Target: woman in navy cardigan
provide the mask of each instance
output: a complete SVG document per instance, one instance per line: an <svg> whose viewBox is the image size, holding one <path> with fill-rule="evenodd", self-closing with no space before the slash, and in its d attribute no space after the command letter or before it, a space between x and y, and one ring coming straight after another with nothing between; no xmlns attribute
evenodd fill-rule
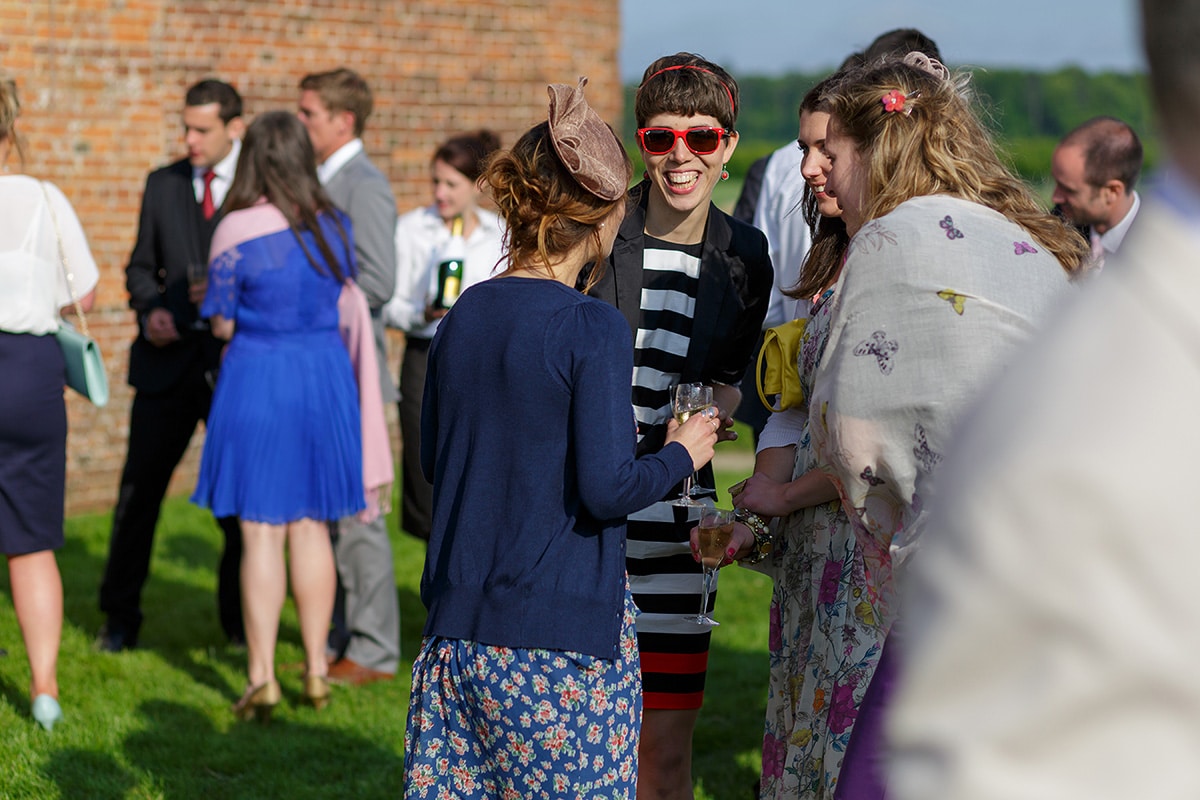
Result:
<svg viewBox="0 0 1200 800"><path fill-rule="evenodd" d="M415 662L406 739L405 797L426 797L449 782L456 797L635 796L641 712L641 689L632 600L625 575L625 514L651 502L712 457L719 420L699 416L669 430L665 447L651 457L635 458L635 424L628 397L633 351L630 332L619 311L574 289L581 267L608 256L623 215L630 163L611 129L587 105L580 86L551 85L549 122L539 124L493 161L486 176L509 231L508 270L465 291L441 324L431 346L423 404L422 465L434 488L433 524L420 593L429 611L423 646Z"/></svg>

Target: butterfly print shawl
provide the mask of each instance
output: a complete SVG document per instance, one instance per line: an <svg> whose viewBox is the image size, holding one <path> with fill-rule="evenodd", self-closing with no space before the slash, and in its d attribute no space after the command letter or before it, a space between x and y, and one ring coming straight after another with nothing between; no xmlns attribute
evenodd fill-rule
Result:
<svg viewBox="0 0 1200 800"><path fill-rule="evenodd" d="M832 474L875 571L890 578L892 564L907 555L919 532L922 514L936 486L936 477L956 424L993 375L1002 370L1067 291L1067 277L1055 258L1033 244L1031 235L991 209L946 195L910 199L886 216L869 222L854 236L835 302L829 342L815 379L810 412L811 435L818 459Z"/></svg>

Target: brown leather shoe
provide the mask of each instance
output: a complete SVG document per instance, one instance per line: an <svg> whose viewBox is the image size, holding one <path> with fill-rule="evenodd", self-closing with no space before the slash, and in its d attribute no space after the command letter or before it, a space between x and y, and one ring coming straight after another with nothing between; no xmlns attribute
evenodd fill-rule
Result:
<svg viewBox="0 0 1200 800"><path fill-rule="evenodd" d="M394 679L394 673L379 671L361 665L348 658L344 657L330 666L327 677L330 682L346 685L359 686L381 681Z"/></svg>

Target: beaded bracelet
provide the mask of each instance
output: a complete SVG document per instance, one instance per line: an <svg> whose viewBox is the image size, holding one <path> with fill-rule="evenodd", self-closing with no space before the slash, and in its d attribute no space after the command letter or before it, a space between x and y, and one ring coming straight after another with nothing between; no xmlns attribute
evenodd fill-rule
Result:
<svg viewBox="0 0 1200 800"><path fill-rule="evenodd" d="M767 522L757 514L738 508L735 512L735 520L745 525L750 531L754 538L754 546L751 554L741 559L740 563L753 565L762 561L771 551L773 547L773 540Z"/></svg>

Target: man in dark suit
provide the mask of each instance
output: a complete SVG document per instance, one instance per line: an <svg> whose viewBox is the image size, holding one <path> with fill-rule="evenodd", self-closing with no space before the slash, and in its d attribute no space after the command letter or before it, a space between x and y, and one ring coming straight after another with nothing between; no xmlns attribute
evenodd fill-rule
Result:
<svg viewBox="0 0 1200 800"><path fill-rule="evenodd" d="M350 217L358 271L356 282L367 298L371 310L384 406L399 399L388 371L381 308L393 295L396 273L395 227L397 218L395 201L388 178L370 162L360 138L373 107L372 92L362 76L345 68L305 76L301 82L298 115L308 131L318 163L317 174L333 202ZM393 678L399 663L399 607L394 575L392 550L385 518L381 515L367 525L350 516L337 523L334 545L338 579L338 593L330 642L331 657L330 680L355 685Z"/></svg>
<svg viewBox="0 0 1200 800"><path fill-rule="evenodd" d="M220 217L220 206L233 179L244 127L241 97L230 84L206 79L188 89L182 117L188 156L149 174L144 192L137 239L126 271L130 305L138 316L139 334L131 346L128 379L135 392L131 413L128 449L113 520L109 556L100 590L100 609L108 616L97 643L101 649L113 652L136 647L142 616L139 599L148 574L154 530L169 481L200 421L207 418L222 345L198 316L198 303L202 300L211 236ZM218 520L226 538L219 573L218 602L221 625L232 643L244 642L239 583L241 536L236 518Z"/></svg>

